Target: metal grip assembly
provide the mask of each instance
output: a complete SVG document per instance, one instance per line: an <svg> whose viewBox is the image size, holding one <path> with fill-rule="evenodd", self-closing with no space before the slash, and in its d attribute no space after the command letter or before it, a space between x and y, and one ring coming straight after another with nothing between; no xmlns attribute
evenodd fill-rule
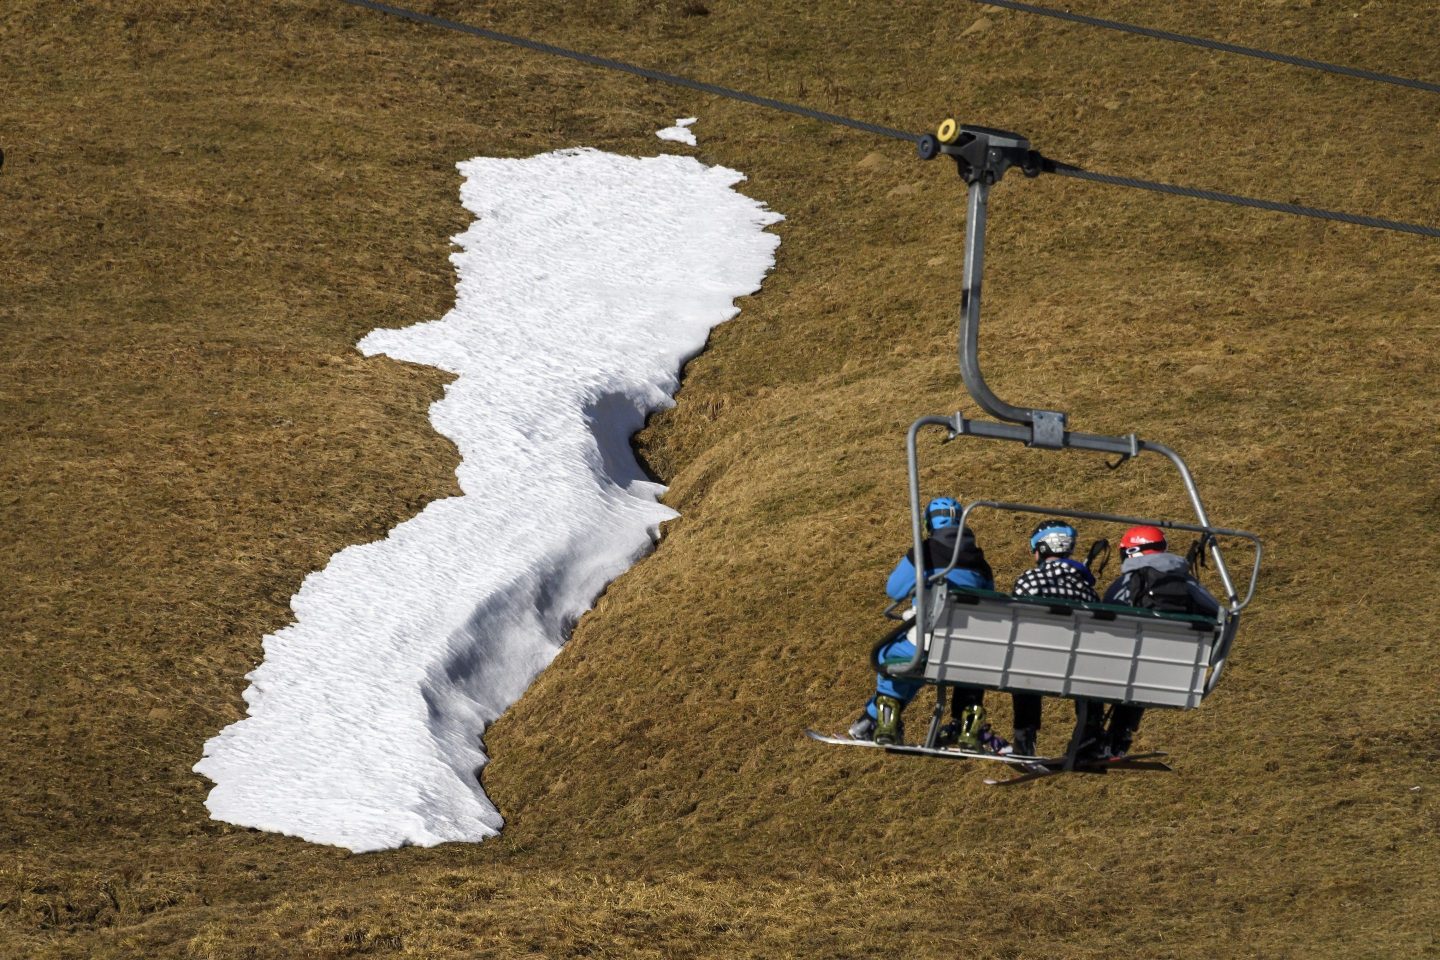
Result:
<svg viewBox="0 0 1440 960"><path fill-rule="evenodd" d="M1038 152L1031 149L1028 139L1010 132L972 125L960 125L953 119L945 119L934 134L927 134L917 142L917 153L921 160L931 160L943 154L954 158L961 176L968 185L978 182L990 185L998 182L1010 167L1019 167L1027 177L1035 177L1044 171L1044 159Z"/></svg>
<svg viewBox="0 0 1440 960"><path fill-rule="evenodd" d="M1067 445L1065 413L1036 409L1009 404L997 397L986 384L978 361L978 344L988 191L1012 167L1018 167L1031 178L1043 171L1043 156L1031 149L1028 139L1017 134L983 127L957 124L954 119L945 119L934 134L923 136L917 147L921 159L932 159L943 154L953 157L968 189L968 196L958 361L967 390L984 411L1002 420L1025 425L1027 445L1059 450Z"/></svg>

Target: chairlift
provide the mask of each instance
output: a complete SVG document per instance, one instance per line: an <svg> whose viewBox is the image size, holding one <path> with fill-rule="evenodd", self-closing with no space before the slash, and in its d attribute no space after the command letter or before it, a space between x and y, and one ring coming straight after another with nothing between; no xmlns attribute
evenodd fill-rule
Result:
<svg viewBox="0 0 1440 960"><path fill-rule="evenodd" d="M1262 550L1259 536L1211 524L1188 466L1174 449L1136 436L1105 436L1069 430L1066 413L1015 406L1000 400L987 386L978 364L978 345L988 192L1012 166L1032 177L1044 172L1043 158L1018 134L948 121L917 144L921 159L952 156L968 191L958 362L967 391L982 409L1002 422L969 419L962 414L919 417L906 435L914 557L922 558L924 533L917 438L925 428L944 428L948 441L964 436L1019 442L1042 450L1082 449L1117 457L1105 465L1113 470L1143 453L1157 453L1177 469L1196 516L1193 522L1145 518L990 500L970 502L959 519L961 537L948 567L917 579L911 608L916 651L908 663L880 665L892 677L918 680L936 687L936 706L923 743L883 746L893 752L972 758L980 755L937 746L948 686L961 684L995 690L1076 699L1079 718L1066 755L1054 759L988 757L1020 764L1023 773L1006 783L1074 769L1087 700L1152 708L1194 709L1214 690L1225 668L1244 609L1254 597ZM965 527L978 509L1160 527L1199 535L1197 555L1207 548L1226 596L1215 617L1160 612L1111 604L1011 596L995 591L956 588L945 579L955 566ZM1246 541L1255 552L1244 596L1237 592L1222 550L1222 541ZM1132 767L1169 769L1162 763L1134 762L1149 755L1131 755ZM816 740L844 741L811 733Z"/></svg>

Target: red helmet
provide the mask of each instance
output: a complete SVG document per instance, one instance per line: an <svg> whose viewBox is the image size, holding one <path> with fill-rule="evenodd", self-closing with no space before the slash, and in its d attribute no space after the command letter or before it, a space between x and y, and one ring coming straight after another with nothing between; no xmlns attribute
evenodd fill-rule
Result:
<svg viewBox="0 0 1440 960"><path fill-rule="evenodd" d="M1163 532L1157 526L1141 525L1128 529L1120 540L1121 552L1127 557L1139 556L1143 554L1165 552L1167 548L1167 542Z"/></svg>

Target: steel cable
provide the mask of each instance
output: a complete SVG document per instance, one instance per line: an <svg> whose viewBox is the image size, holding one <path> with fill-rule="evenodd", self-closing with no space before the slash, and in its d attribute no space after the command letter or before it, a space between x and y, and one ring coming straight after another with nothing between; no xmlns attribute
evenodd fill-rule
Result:
<svg viewBox="0 0 1440 960"><path fill-rule="evenodd" d="M1280 202L1247 197L1215 191L1092 172L1070 165L1046 159L1043 166L1044 172L1077 179L1192 198L1376 228L1440 238L1440 228Z"/></svg>
<svg viewBox="0 0 1440 960"><path fill-rule="evenodd" d="M581 62L589 65L607 68L658 81L855 129L898 140L917 142L920 136L896 129L691 79L515 36L392 6L372 0L340 0L346 3L406 19Z"/></svg>
<svg viewBox="0 0 1440 960"><path fill-rule="evenodd" d="M1368 70L1350 67L1204 38L1175 33L1167 31L1009 0L969 0L974 3L1042 16L1111 30L1244 56L1435 93L1440 93L1440 83L1416 80Z"/></svg>
<svg viewBox="0 0 1440 960"><path fill-rule="evenodd" d="M694 90L907 142L918 143L923 136L884 126L647 68L405 9L372 0L339 0L344 3L416 22L470 35ZM1062 162L1045 159L1043 171L1066 177L1183 196L1198 199L1440 238L1440 229L1397 221L1252 198L1218 192L1092 172ZM974 0L978 2L998 2L994 0Z"/></svg>

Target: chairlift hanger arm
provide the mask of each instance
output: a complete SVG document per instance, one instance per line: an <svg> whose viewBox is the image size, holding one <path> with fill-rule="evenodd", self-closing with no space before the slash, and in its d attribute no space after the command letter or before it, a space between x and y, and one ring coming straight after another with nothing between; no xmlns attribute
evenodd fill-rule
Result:
<svg viewBox="0 0 1440 960"><path fill-rule="evenodd" d="M1135 436L1111 437L1069 431L1065 412L1013 405L998 398L985 382L979 363L978 349L988 190L1015 166L1031 179L1043 172L1057 172L1057 164L1031 148L1028 139L1015 133L978 126L958 124L947 118L937 130L917 141L917 154L926 161L942 154L952 157L968 189L964 266L958 362L967 391L984 411L1009 424L968 421L958 414L951 428L954 434L968 433L984 437L1018 440L1030 446L1048 449L1081 448L1120 455L1114 467L1148 449L1170 458L1180 473L1201 525L1210 525L1187 465L1174 451L1162 445L1138 440ZM1220 578L1233 605L1238 599L1217 543L1210 546Z"/></svg>
<svg viewBox="0 0 1440 960"><path fill-rule="evenodd" d="M959 126L952 120L945 120L936 134L928 135L916 145L921 159L932 159L942 153L951 156L968 188L959 352L959 365L967 390L983 410L999 419L1029 426L1027 444L1055 449L1064 446L1065 413L1013 405L998 398L985 382L978 360L978 347L986 221L989 189L1012 167L1019 167L1031 178L1043 171L1044 158L1030 147L1029 140L1017 134L978 126Z"/></svg>

